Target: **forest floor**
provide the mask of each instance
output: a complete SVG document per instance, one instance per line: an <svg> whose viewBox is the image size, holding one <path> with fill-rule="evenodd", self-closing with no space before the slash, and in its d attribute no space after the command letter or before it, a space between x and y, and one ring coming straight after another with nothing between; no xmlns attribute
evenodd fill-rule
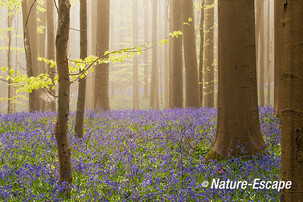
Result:
<svg viewBox="0 0 303 202"><path fill-rule="evenodd" d="M255 156L249 159L241 158L234 158L222 161L205 162L204 158L214 140L216 129L216 109L180 109L155 111L157 110L120 110L97 113L93 111L87 111L85 117L85 138L81 140L74 137L75 113L71 113L69 124L69 135L71 147L73 170L73 182L70 201L147 201L151 200L182 201L279 201L281 193L276 190L254 189L250 186L246 189L211 189L210 186L205 187L205 181L210 183L215 179L252 182L256 178L267 181L279 181L281 172L280 121L274 116L272 107L260 108L261 129L268 151L266 155ZM11 115L0 115L0 149L1 153L0 170L0 200L15 201L60 201L58 194L61 188L58 184L58 162L56 144L54 135L55 113L19 113Z"/></svg>

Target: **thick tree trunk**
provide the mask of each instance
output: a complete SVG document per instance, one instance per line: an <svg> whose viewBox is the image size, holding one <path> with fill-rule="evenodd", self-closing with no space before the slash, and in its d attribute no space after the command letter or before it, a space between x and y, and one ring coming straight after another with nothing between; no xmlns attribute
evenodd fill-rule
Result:
<svg viewBox="0 0 303 202"><path fill-rule="evenodd" d="M69 141L67 131L68 127L67 122L68 122L70 97L70 83L68 66L67 49L68 41L69 37L70 17L70 4L69 0L60 0L59 3L58 28L56 38L56 52L58 79L58 104L57 119L55 127L55 135L57 142L58 153L59 163L59 175L60 185L64 182L71 184L72 182L72 171L71 154Z"/></svg>
<svg viewBox="0 0 303 202"><path fill-rule="evenodd" d="M182 16L183 22L186 22L186 24L183 24L183 44L184 48L185 70L185 81L186 79L185 86L185 107L190 107L197 108L201 107L199 93L199 85L197 60L196 49L195 25L194 21L193 0L182 0Z"/></svg>
<svg viewBox="0 0 303 202"><path fill-rule="evenodd" d="M54 1L47 1L47 59L54 60L55 60L55 45L54 26ZM52 68L48 67L48 73L53 82L54 81L55 73L55 68ZM54 98L50 103L50 108L49 106L50 111L56 111L56 101ZM55 90L51 89L52 94L55 94Z"/></svg>
<svg viewBox="0 0 303 202"><path fill-rule="evenodd" d="M218 57L219 76L218 115L217 132L213 148L207 156L207 160L216 158L219 159L227 158L230 156L253 155L264 150L265 144L260 131L257 98L256 67L255 34L254 7L254 0L238 0L236 4L234 0L219 0L218 6L219 18L218 24L219 26L219 59Z"/></svg>
<svg viewBox="0 0 303 202"><path fill-rule="evenodd" d="M32 77L33 75L33 68L31 52L31 41L28 24L26 24L28 15L28 4L27 0L23 0L22 3L22 10L23 26L23 30L24 42L26 61L27 77ZM29 106L29 112L33 112L36 111L35 99L36 95L35 97L36 92L34 90L33 92L29 93L29 102L28 100Z"/></svg>
<svg viewBox="0 0 303 202"><path fill-rule="evenodd" d="M200 25L200 44L199 67L199 83L200 97L200 101L202 107L203 101L203 90L204 86L203 81L203 69L204 51L204 14L205 0L202 0L201 4L201 8Z"/></svg>
<svg viewBox="0 0 303 202"><path fill-rule="evenodd" d="M171 94L170 92L171 98L171 102L170 107L173 108L183 108L183 68L182 45L182 38L180 35L178 38L174 38L170 39L171 48L170 49L170 57L171 79L170 84L171 82ZM182 31L182 15L179 15L182 13L181 0L174 0L170 2L171 10L170 15L170 24L171 32L178 31Z"/></svg>
<svg viewBox="0 0 303 202"><path fill-rule="evenodd" d="M78 94L77 107L76 116L75 133L78 138L83 138L83 131L84 113L85 107L86 87L86 77L79 79ZM84 60L87 56L87 5L86 0L80 0L80 51L80 58ZM78 72L81 73L81 70Z"/></svg>
<svg viewBox="0 0 303 202"><path fill-rule="evenodd" d="M137 110L138 108L139 110L139 79L138 60L138 56L135 56L133 59L133 108ZM138 46L138 4L137 0L133 0L133 45L134 47Z"/></svg>
<svg viewBox="0 0 303 202"><path fill-rule="evenodd" d="M282 38L281 43L281 70L282 104L281 114L282 124L281 146L282 146L282 168L281 181L292 181L291 189L282 189L281 200L282 202L303 201L303 175L302 171L303 167L303 91L303 52L302 48L303 40L303 0L289 0L287 1L281 1L282 26L281 33Z"/></svg>
<svg viewBox="0 0 303 202"><path fill-rule="evenodd" d="M109 50L109 33L110 28L109 24L110 20L110 0L104 0L102 1L98 1L97 4L98 11L97 14L97 34L96 53L98 57L104 56L104 53ZM95 87L94 101L95 99L94 106L95 108L101 110L110 110L109 93L109 63L104 63L97 65L96 69L95 80Z"/></svg>
<svg viewBox="0 0 303 202"><path fill-rule="evenodd" d="M204 56L205 54L204 61L204 82L205 80L204 96L203 101L204 99L204 106L209 108L213 108L214 106L214 8L207 8L209 9L205 9L205 16L204 14L205 22L205 44ZM214 0L206 0L205 6L210 6L214 4Z"/></svg>
<svg viewBox="0 0 303 202"><path fill-rule="evenodd" d="M152 32L152 43L154 47L152 49L152 63L151 80L150 99L150 108L157 109L159 109L159 100L158 73L158 65L157 42L157 1L159 0L153 0L153 13Z"/></svg>
<svg viewBox="0 0 303 202"><path fill-rule="evenodd" d="M281 2L279 1L275 1L274 4L274 112L276 116L280 116L281 100L281 86L280 82L281 72L281 26L280 22L281 14L281 8L280 6Z"/></svg>

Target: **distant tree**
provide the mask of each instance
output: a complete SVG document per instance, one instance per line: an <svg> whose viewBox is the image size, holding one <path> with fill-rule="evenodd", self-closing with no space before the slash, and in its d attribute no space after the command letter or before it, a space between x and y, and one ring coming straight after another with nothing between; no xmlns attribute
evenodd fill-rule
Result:
<svg viewBox="0 0 303 202"><path fill-rule="evenodd" d="M133 60L133 108L135 109L139 109L139 76L138 61L138 57L134 57ZM138 46L138 2L137 0L133 0L133 44L135 47Z"/></svg>
<svg viewBox="0 0 303 202"><path fill-rule="evenodd" d="M204 56L204 86L205 84L204 91L204 99L203 97L205 107L212 108L214 107L214 54L214 9L213 4L214 6L214 0L206 0L205 3L206 9L204 9L205 32L205 39L204 37L205 42L204 47L205 45Z"/></svg>
<svg viewBox="0 0 303 202"><path fill-rule="evenodd" d="M12 41L12 32L11 28L12 28L13 17L12 8L9 7L8 10L7 18L8 34L8 43L7 60L8 68L11 69L12 67L12 59L11 55ZM14 112L13 109L12 96L13 98L13 87L10 80L8 80L8 100L7 113L10 114ZM8 73L9 76L11 74L9 70Z"/></svg>
<svg viewBox="0 0 303 202"><path fill-rule="evenodd" d="M256 68L255 31L254 8L254 0L244 0L233 1L219 0L218 5L219 21L218 19L219 42L218 71L219 77L218 90L218 115L217 132L214 144L206 159L222 159L230 156L253 155L264 150L265 144L260 131L257 97Z"/></svg>
<svg viewBox="0 0 303 202"><path fill-rule="evenodd" d="M168 107L169 109L169 58L169 46L166 45L164 48L164 66L163 64L164 70L164 102L166 110ZM169 13L169 0L165 0L165 4L164 21L164 29L163 27L164 33L164 38L168 36L169 34L169 24L168 26L169 21L168 17Z"/></svg>
<svg viewBox="0 0 303 202"><path fill-rule="evenodd" d="M185 71L185 107L192 107L197 108L201 107L200 100L199 91L197 58L196 51L196 47L195 26L194 19L193 0L182 0L182 8L183 30L183 43L184 49Z"/></svg>
<svg viewBox="0 0 303 202"><path fill-rule="evenodd" d="M281 12L280 1L275 1L274 4L274 109L275 115L279 115L280 114L281 102L281 86L280 82L281 72L281 28L280 24Z"/></svg>
<svg viewBox="0 0 303 202"><path fill-rule="evenodd" d="M183 108L183 94L184 96L183 89L183 68L182 45L182 36L181 36L177 38L171 38L170 41L171 46L169 51L170 57L170 69L171 67L170 74L170 79L171 87L170 92L171 90L170 97L171 95L170 104L170 108ZM181 0L174 0L170 2L171 11L170 12L170 26L171 32L174 31L182 31L182 15L179 14L182 13L182 7Z"/></svg>
<svg viewBox="0 0 303 202"><path fill-rule="evenodd" d="M104 55L105 51L109 51L109 36L110 28L109 24L110 20L110 0L97 1L97 32L96 53L99 58ZM103 63L98 65L97 65L95 77L95 81L94 106L96 109L103 110L110 110L109 93L109 63Z"/></svg>
<svg viewBox="0 0 303 202"><path fill-rule="evenodd" d="M54 1L47 1L47 5L46 9L47 15L47 58L50 60L55 60L55 48L54 21ZM55 76L55 68L52 68L48 67L48 73L51 79L54 80ZM50 111L55 111L56 109L56 103L54 98L50 103L50 108L49 106ZM53 93L51 94L55 94L55 89L53 89L49 90Z"/></svg>
<svg viewBox="0 0 303 202"><path fill-rule="evenodd" d="M281 116L282 124L282 129L281 142L282 150L281 154L282 162L281 179L284 181L292 181L291 189L282 189L281 197L281 201L291 202L292 201L302 201L303 197L303 175L302 171L303 165L303 89L303 70L302 66L303 62L303 52L302 48L303 36L303 0L290 0L286 1L280 1L281 5L281 21L282 25L281 34L281 78L282 100Z"/></svg>
<svg viewBox="0 0 303 202"><path fill-rule="evenodd" d="M83 130L84 114L86 95L86 77L84 77L79 79L78 92L77 109L76 114L75 133L78 138L83 138ZM87 56L87 1L85 0L80 0L80 57L83 61ZM80 75L83 70L79 70Z"/></svg>
<svg viewBox="0 0 303 202"><path fill-rule="evenodd" d="M67 49L69 36L70 18L70 0L60 0L58 7L58 26L56 38L56 55L58 78L58 102L57 118L55 128L55 135L57 143L59 163L59 180L61 185L64 181L70 184L72 183L72 167L70 146L67 131L68 126L67 125L70 106L69 107L70 99L70 82L67 53Z"/></svg>
<svg viewBox="0 0 303 202"><path fill-rule="evenodd" d="M150 98L150 108L157 109L159 109L159 95L158 72L158 64L157 37L157 1L159 0L153 0L153 11L152 30L152 43L154 46L152 49L152 62L151 79Z"/></svg>

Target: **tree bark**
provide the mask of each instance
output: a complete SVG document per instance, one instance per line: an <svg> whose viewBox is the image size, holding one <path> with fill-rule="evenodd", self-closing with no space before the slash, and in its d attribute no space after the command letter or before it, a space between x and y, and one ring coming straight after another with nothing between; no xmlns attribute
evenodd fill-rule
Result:
<svg viewBox="0 0 303 202"><path fill-rule="evenodd" d="M289 0L287 1L281 1L281 21L282 25L281 34L281 76L282 98L281 121L282 119L282 131L281 140L282 152L281 156L282 160L282 166L281 181L292 181L291 189L282 189L281 196L281 202L303 201L303 175L302 171L303 167L303 91L303 53L302 49L303 39L303 0Z"/></svg>
<svg viewBox="0 0 303 202"><path fill-rule="evenodd" d="M219 84L218 105L218 114L217 133L213 147L205 159L224 159L230 156L253 155L263 151L265 144L260 131L259 118L257 100L256 65L254 6L254 0L238 0L235 4L235 0L219 0L218 5L219 21L218 19L219 33L218 46L219 50L218 63Z"/></svg>
<svg viewBox="0 0 303 202"><path fill-rule="evenodd" d="M204 106L209 108L213 108L214 106L214 8L209 8L204 10L205 14L204 18L205 24L205 42L204 47L205 45L204 56L205 54L204 61L204 82L205 80L204 86L205 84L204 93ZM205 4L206 6L210 6L214 4L214 0L206 0Z"/></svg>
<svg viewBox="0 0 303 202"><path fill-rule="evenodd" d="M281 72L281 23L280 25L281 12L280 1L275 1L274 4L274 112L276 116L280 116L281 100L281 86L280 82Z"/></svg>
<svg viewBox="0 0 303 202"><path fill-rule="evenodd" d="M185 107L201 108L199 93L199 85L197 60L196 49L195 25L194 21L193 0L182 0L182 18L184 23L183 26L183 44L184 48L185 70Z"/></svg>
<svg viewBox="0 0 303 202"><path fill-rule="evenodd" d="M105 52L109 50L109 35L110 29L109 25L110 19L110 0L104 0L102 1L98 1L97 4L98 11L97 14L97 34L96 53L98 57L103 57ZM95 77L95 84L94 105L95 109L104 110L110 110L109 93L109 63L103 63L97 65L95 72L96 72Z"/></svg>
<svg viewBox="0 0 303 202"><path fill-rule="evenodd" d="M68 127L67 122L68 122L70 97L70 83L68 66L67 49L69 36L70 18L70 0L59 0L58 28L56 38L56 57L57 61L58 83L58 104L57 119L55 127L55 135L57 142L58 153L59 163L59 180L61 185L64 181L70 184L72 183L72 167L70 146L67 131Z"/></svg>
<svg viewBox="0 0 303 202"><path fill-rule="evenodd" d="M12 68L11 55L12 36L12 30L10 29L12 26L12 22L13 18L11 9L8 9L7 21L8 25L8 45L7 58L7 62L9 70ZM13 94L13 88L11 80L8 80L8 101L7 112L8 114L12 114L13 112L13 104L12 100ZM11 71L8 71L8 76L12 76L10 72Z"/></svg>
<svg viewBox="0 0 303 202"><path fill-rule="evenodd" d="M79 79L78 94L77 107L76 116L75 133L78 138L83 138L83 131L84 113L85 107L86 87L86 77ZM87 5L86 0L80 0L80 57L83 61L87 56ZM81 70L78 72L81 73Z"/></svg>
<svg viewBox="0 0 303 202"><path fill-rule="evenodd" d="M51 60L55 60L55 45L54 26L54 1L47 1L47 44L47 59ZM48 73L53 82L56 73L55 72L55 68L52 68L48 67ZM50 103L50 108L49 106L50 111L56 111L56 101L54 98ZM50 90L54 96L55 93L55 90L51 89Z"/></svg>

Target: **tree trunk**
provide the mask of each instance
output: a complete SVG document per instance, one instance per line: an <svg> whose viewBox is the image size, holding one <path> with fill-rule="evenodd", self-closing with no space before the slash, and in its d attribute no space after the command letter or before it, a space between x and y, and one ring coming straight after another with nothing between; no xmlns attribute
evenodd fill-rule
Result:
<svg viewBox="0 0 303 202"><path fill-rule="evenodd" d="M55 45L54 26L54 1L47 1L47 59L54 60L55 60ZM56 73L55 72L55 68L52 68L48 67L48 73L53 82ZM56 101L54 98L50 103L50 111L56 111ZM52 94L55 94L55 90L51 89Z"/></svg>
<svg viewBox="0 0 303 202"><path fill-rule="evenodd" d="M8 76L12 76L10 72L11 68L12 68L11 55L12 36L12 30L10 29L12 26L12 22L13 18L11 9L8 9L7 21L8 25L8 45L7 58L7 62L9 70L8 72ZM8 80L8 101L7 112L8 114L12 114L13 112L13 104L12 100L13 94L13 88L11 80Z"/></svg>
<svg viewBox="0 0 303 202"><path fill-rule="evenodd" d="M46 57L45 50L45 45L46 36L45 29L41 28L43 29L43 33L38 33L38 44L37 48L38 50L38 54L36 54L40 57ZM40 19L39 26L44 27L46 26L46 13L41 11L39 11L38 14L38 18ZM39 96L38 103L39 101L39 111L45 111L46 109L46 99L44 99L42 98L46 96ZM38 75L42 73L46 73L45 64L45 62L37 62L38 71ZM39 95L44 95L43 89L39 89L38 92ZM39 5L44 7L41 8L43 8L43 10L45 5Z"/></svg>
<svg viewBox="0 0 303 202"><path fill-rule="evenodd" d="M205 17L204 15L205 21L205 47L204 56L205 54L204 63L204 78L205 82L204 95L204 106L209 108L213 108L214 106L214 8L207 8L209 9L205 9ZM214 4L214 0L206 0L205 4L206 6L210 6Z"/></svg>
<svg viewBox="0 0 303 202"><path fill-rule="evenodd" d="M281 85L280 83L281 71L281 27L280 23L281 13L280 1L275 1L274 4L274 53L274 112L276 116L280 116L281 100Z"/></svg>
<svg viewBox="0 0 303 202"><path fill-rule="evenodd" d="M201 4L201 8L200 25L200 50L199 61L200 59L199 66L199 79L200 101L202 107L203 101L203 85L204 87L203 80L203 69L204 51L204 16L205 0L202 0Z"/></svg>
<svg viewBox="0 0 303 202"><path fill-rule="evenodd" d="M196 48L195 25L194 21L193 0L182 0L182 20L187 24L183 24L183 44L184 48L185 70L185 81L186 79L185 86L185 106L188 107L198 108L201 107L199 93L198 70L197 61Z"/></svg>
<svg viewBox="0 0 303 202"><path fill-rule="evenodd" d="M168 52L169 46L167 45L165 45L164 50L164 66L163 64L164 70L164 105L167 110L169 107L169 70L169 62L168 60L169 56ZM164 23L164 38L168 36L169 34L168 18L169 4L168 5L169 1L167 0L165 2L165 6Z"/></svg>
<svg viewBox="0 0 303 202"><path fill-rule="evenodd" d="M170 57L171 79L170 84L171 82L171 87L170 91L171 99L170 108L183 108L183 68L182 45L182 35L177 38L175 37L170 39L171 48L170 49ZM170 24L171 32L178 31L182 31L182 15L179 14L182 13L181 0L174 0L170 2L171 9L170 14Z"/></svg>
<svg viewBox="0 0 303 202"><path fill-rule="evenodd" d="M281 202L302 201L303 197L303 175L302 171L303 167L303 89L303 71L302 67L303 63L303 53L302 49L303 39L303 0L290 0L286 1L281 1L281 12L282 16L281 43L281 76L282 98L282 107L281 111L282 129L281 141L282 151L282 168L281 179L284 181L292 181L291 189L282 189L281 198Z"/></svg>
<svg viewBox="0 0 303 202"><path fill-rule="evenodd" d="M136 110L140 109L139 108L139 79L138 60L138 56L134 56L136 57L133 57L133 108ZM133 0L133 45L134 47L138 46L138 4L137 0Z"/></svg>
<svg viewBox="0 0 303 202"><path fill-rule="evenodd" d="M147 50L148 51L144 51L144 89L143 98L146 99L149 97L149 91L148 81L149 73L148 75L149 60L148 62L149 55L149 51ZM146 0L144 2L144 42L147 42L149 38L149 2L150 1Z"/></svg>
<svg viewBox="0 0 303 202"><path fill-rule="evenodd" d="M38 69L37 62L38 64L37 57L38 59L37 49L38 45L37 47L37 2L34 0L30 0L30 4L28 7L29 10L31 6L32 7L28 20L29 31L29 35L31 42L31 55L32 59L33 75L36 76L38 75ZM34 96L34 101L33 99L34 105L34 111L38 111L40 110L39 99L39 91L37 90L33 90Z"/></svg>
<svg viewBox="0 0 303 202"><path fill-rule="evenodd" d="M68 127L67 122L68 122L70 97L70 85L68 65L67 50L69 36L70 18L70 4L69 0L60 0L59 3L58 28L56 38L56 52L58 79L58 104L57 119L55 127L55 135L57 142L58 153L59 163L59 175L60 185L64 182L71 184L72 182L72 171L71 154L69 141L67 131Z"/></svg>
<svg viewBox="0 0 303 202"><path fill-rule="evenodd" d="M104 0L102 1L98 1L97 4L98 11L97 14L97 34L96 53L98 57L104 56L104 53L109 50L109 35L110 29L109 25L110 19L110 0ZM94 106L95 108L101 110L110 110L109 93L109 64L107 63L97 64L95 78L95 94L94 101L95 99Z"/></svg>
<svg viewBox="0 0 303 202"><path fill-rule="evenodd" d="M265 23L264 16L265 9L264 8L264 4L263 0L261 1L255 1L259 3L257 3L256 10L257 8L260 15L259 25L260 25L259 33L258 34L260 39L258 48L259 50L259 68L258 66L259 71L258 72L259 76L258 81L259 79L259 105L262 107L264 107L264 73L265 59L264 55L265 53L264 49L265 45L264 35L265 37L264 28L264 21Z"/></svg>
<svg viewBox="0 0 303 202"><path fill-rule="evenodd" d="M229 156L252 155L262 151L266 145L263 139L260 131L257 98L256 67L255 34L254 7L254 0L238 0L236 4L234 0L219 0L218 4L219 22L218 20L219 30L218 49L219 47L218 68L219 79L218 113L217 133L213 147L205 159L219 159L228 158Z"/></svg>
<svg viewBox="0 0 303 202"><path fill-rule="evenodd" d="M79 79L78 94L77 107L76 116L75 133L78 138L83 138L83 131L84 113L85 107L86 87L86 77ZM87 5L86 0L80 0L80 52L80 57L83 61L87 56ZM81 70L78 72L81 73Z"/></svg>
<svg viewBox="0 0 303 202"><path fill-rule="evenodd" d="M31 52L31 41L28 24L26 24L28 15L28 4L27 0L23 0L22 3L22 8L23 28L23 32L24 42L26 61L27 77L32 77L33 75L33 68ZM30 93L29 94L29 112L33 112L36 111L35 99L36 95L35 97L36 92L34 91Z"/></svg>
<svg viewBox="0 0 303 202"><path fill-rule="evenodd" d="M152 32L152 43L154 47L152 49L152 63L151 80L150 99L150 108L157 109L159 109L159 102L158 75L158 64L157 45L158 47L157 40L157 0L153 0L153 13Z"/></svg>

